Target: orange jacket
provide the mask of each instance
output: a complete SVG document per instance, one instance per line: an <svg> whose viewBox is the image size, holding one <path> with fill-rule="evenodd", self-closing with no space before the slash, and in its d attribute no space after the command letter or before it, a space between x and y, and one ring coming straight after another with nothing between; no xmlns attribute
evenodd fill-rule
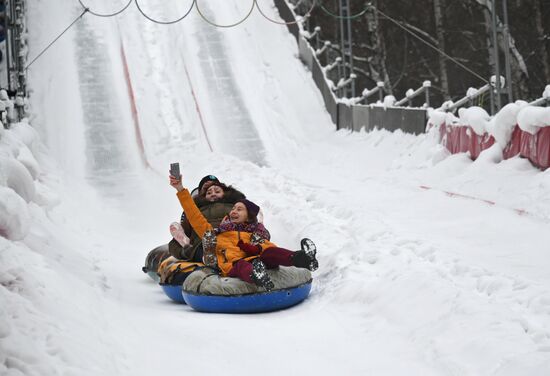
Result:
<svg viewBox="0 0 550 376"><path fill-rule="evenodd" d="M175 278L178 273L189 273L195 270L197 267L204 266L202 263L183 261L171 256L161 262L158 268L158 272L157 272L160 277L160 284L173 284Z"/></svg>
<svg viewBox="0 0 550 376"><path fill-rule="evenodd" d="M216 253L218 262L218 266L221 270L223 276L227 276L233 265L233 263L241 259L252 260L258 256L249 256L236 245L241 240L246 243L249 243L252 234L248 232L238 231L227 231L217 235L217 240ZM202 239L205 232L213 228L204 217L193 200L187 189L178 192L177 196L183 209L186 214L189 221L194 230L199 236ZM266 240L261 244L262 250L272 247L277 247L274 243Z"/></svg>

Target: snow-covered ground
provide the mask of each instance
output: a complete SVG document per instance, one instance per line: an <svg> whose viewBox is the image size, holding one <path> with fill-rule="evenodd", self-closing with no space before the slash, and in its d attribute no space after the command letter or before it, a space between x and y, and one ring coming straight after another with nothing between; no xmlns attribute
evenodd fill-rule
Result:
<svg viewBox="0 0 550 376"><path fill-rule="evenodd" d="M161 26L145 19L133 4L116 18L100 18L87 14L29 69L32 113L29 121L0 132L0 375L136 375L223 372L230 375L549 375L550 363L550 171L541 172L520 157L497 163L489 150L474 163L464 154L449 156L438 144L435 134L415 136L402 133L335 131L314 83L297 58L297 45L285 27L268 22L255 10L242 26L216 29L200 19L195 8L182 23ZM309 300L285 311L252 315L202 314L170 301L140 269L149 250L169 240L168 225L182 212L166 175L172 161L181 162L185 184L193 188L202 176L212 173L241 190L261 206L275 243L293 249L305 235L318 245L320 265ZM31 59L81 13L79 2L27 0ZM202 14L221 24L233 23L249 11L248 1L198 0ZM151 17L170 21L184 14L193 1L140 0L140 6ZM133 121L121 49L127 61L140 127ZM120 9L124 2L95 1L85 3L99 14ZM271 1L259 0L263 11L276 18ZM477 198L451 197L445 191Z"/></svg>

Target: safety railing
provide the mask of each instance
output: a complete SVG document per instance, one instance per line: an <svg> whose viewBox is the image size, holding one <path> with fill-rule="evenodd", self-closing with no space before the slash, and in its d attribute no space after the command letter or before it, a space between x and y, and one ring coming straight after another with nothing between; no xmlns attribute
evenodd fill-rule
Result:
<svg viewBox="0 0 550 376"><path fill-rule="evenodd" d="M423 82L422 86L416 90L410 89L406 92L406 96L402 99L394 103L394 106L398 107L403 106L406 102L408 107L412 107L412 100L422 94L425 94L425 103L421 107L427 108L430 105L429 90L431 86L431 81L428 80Z"/></svg>
<svg viewBox="0 0 550 376"><path fill-rule="evenodd" d="M357 75L353 73L351 73L348 78L340 78L340 79L337 84L332 90L336 92L351 84L357 77Z"/></svg>
<svg viewBox="0 0 550 376"><path fill-rule="evenodd" d="M475 100L480 97L491 91L492 85L487 84L482 87L478 89L473 88L469 88L466 94L466 96L455 102L451 101L447 101L443 103L440 107L435 110L437 110L449 112L453 112L457 109L466 105L472 106Z"/></svg>
<svg viewBox="0 0 550 376"><path fill-rule="evenodd" d="M314 29L313 33L309 33L308 31L304 31L303 35L310 43L311 45L311 41L314 40L315 46L315 50L319 50L320 48L321 40L320 36L321 28L320 26L316 26Z"/></svg>
<svg viewBox="0 0 550 376"><path fill-rule="evenodd" d="M473 88L469 88L466 93L464 97L455 102L451 101L446 101L438 108L435 110L449 112L453 112L462 107L474 105L476 100L480 102L479 98L483 99L488 92L491 103L491 108L493 107L492 104L494 100L497 80L496 81L496 76L491 76L490 81L479 89ZM501 75L500 86L501 91L505 86L505 79Z"/></svg>
<svg viewBox="0 0 550 376"><path fill-rule="evenodd" d="M364 102L366 105L367 103L369 98L377 94L378 94L378 100L379 102L383 102L384 96L384 86L385 86L384 82L380 81L379 81L375 87L371 89L364 89L362 93L361 92L361 97L355 98L352 99L352 103L356 104L360 104Z"/></svg>

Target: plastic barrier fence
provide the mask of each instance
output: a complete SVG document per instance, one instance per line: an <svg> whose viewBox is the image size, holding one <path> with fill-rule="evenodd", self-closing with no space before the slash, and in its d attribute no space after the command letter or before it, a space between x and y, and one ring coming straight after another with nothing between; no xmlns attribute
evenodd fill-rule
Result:
<svg viewBox="0 0 550 376"><path fill-rule="evenodd" d="M512 133L510 141L503 150L503 155L504 159L509 159L518 155L525 158L529 159L533 165L544 170L550 166L550 126L541 127L536 134L531 134L522 130L516 125ZM480 153L492 146L495 142L494 138L488 134L478 135L473 131L472 127L467 125L461 126L452 126L443 124L439 127L441 142L452 154L468 152L473 160L477 159Z"/></svg>

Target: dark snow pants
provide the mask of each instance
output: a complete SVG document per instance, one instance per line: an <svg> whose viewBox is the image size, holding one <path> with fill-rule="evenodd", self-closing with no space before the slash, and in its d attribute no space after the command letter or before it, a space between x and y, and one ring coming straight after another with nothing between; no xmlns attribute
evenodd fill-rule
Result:
<svg viewBox="0 0 550 376"><path fill-rule="evenodd" d="M269 269L275 268L279 266L292 266L292 256L294 252L283 248L275 247L271 247L263 251L259 258L266 266ZM251 277L252 270L252 266L251 262L241 259L233 264L233 266L229 273L229 277L236 277L250 283L254 283Z"/></svg>

